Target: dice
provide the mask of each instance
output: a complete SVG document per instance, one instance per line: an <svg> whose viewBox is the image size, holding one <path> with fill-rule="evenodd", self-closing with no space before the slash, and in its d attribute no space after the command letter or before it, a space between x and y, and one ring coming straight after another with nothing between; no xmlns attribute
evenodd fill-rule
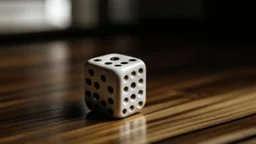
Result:
<svg viewBox="0 0 256 144"><path fill-rule="evenodd" d="M123 118L136 113L140 111L144 106L146 102L146 68L145 64L142 60L133 57L114 53L90 59L88 61L85 65L84 71L85 85L85 102L88 108L93 111L97 111L111 116L117 118Z"/></svg>

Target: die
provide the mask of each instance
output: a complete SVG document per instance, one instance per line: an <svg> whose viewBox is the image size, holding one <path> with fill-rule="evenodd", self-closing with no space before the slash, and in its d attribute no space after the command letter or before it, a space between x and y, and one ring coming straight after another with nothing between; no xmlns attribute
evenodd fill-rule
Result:
<svg viewBox="0 0 256 144"><path fill-rule="evenodd" d="M113 53L93 58L88 60L84 68L85 92L85 102L88 108L93 111L97 111L111 116L117 118L123 118L136 113L140 111L144 106L146 102L146 67L145 63L141 60L133 57L115 53Z"/></svg>

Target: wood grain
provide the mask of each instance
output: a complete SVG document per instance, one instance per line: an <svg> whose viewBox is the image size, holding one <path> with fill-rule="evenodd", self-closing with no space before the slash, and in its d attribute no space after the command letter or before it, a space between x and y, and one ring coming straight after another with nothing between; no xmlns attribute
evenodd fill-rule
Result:
<svg viewBox="0 0 256 144"><path fill-rule="evenodd" d="M198 58L191 62L192 57L176 63L163 56L175 55L177 60L181 60L179 53L186 52L186 48L177 51L167 50L154 56L152 50L146 51L142 43L138 43L135 37L119 37L115 38L74 40L70 41L57 41L1 47L0 53L0 143L99 143L189 143L227 143L231 142L244 143L255 143L256 129L256 67L253 65L241 67L221 68L213 69L196 65L178 70L176 66L186 64L195 64ZM112 119L100 114L90 112L84 105L83 74L83 65L89 58L111 52L116 52L139 57L146 62L148 69L147 92L147 100L146 107L139 113L124 119ZM186 44L187 47L192 46L196 48L196 44ZM171 41L165 40L169 44L178 45ZM202 49L202 44L197 48ZM144 44L149 45L150 41Z"/></svg>

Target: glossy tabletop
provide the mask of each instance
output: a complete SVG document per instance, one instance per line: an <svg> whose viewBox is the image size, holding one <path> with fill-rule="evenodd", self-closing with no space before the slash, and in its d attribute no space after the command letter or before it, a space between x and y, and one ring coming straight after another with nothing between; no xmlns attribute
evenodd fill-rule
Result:
<svg viewBox="0 0 256 144"><path fill-rule="evenodd" d="M98 143L172 143L225 143L229 142L246 143L256 143L256 91L256 66L225 67L212 69L205 66L207 60L212 59L207 54L207 49L201 44L177 42L166 39L158 43L150 40L142 40L136 37L122 36L115 37L87 38L76 40L63 40L1 46L0 51L0 143L83 143L87 144ZM139 113L123 119L112 119L100 114L91 112L84 105L84 83L83 68L86 61L93 57L114 52L134 56L144 60L148 68L147 83L147 100L145 108ZM168 48L163 49L163 41Z"/></svg>

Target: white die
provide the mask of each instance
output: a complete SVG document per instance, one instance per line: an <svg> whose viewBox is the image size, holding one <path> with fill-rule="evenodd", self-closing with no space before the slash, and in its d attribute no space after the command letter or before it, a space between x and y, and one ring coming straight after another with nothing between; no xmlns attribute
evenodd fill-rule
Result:
<svg viewBox="0 0 256 144"><path fill-rule="evenodd" d="M113 117L119 118L123 118L128 116L137 112L143 108L146 102L146 67L143 61L137 58L132 57L124 55L118 54L113 53L91 59L86 63L84 71L85 83L85 100L87 107L93 111L100 111Z"/></svg>

